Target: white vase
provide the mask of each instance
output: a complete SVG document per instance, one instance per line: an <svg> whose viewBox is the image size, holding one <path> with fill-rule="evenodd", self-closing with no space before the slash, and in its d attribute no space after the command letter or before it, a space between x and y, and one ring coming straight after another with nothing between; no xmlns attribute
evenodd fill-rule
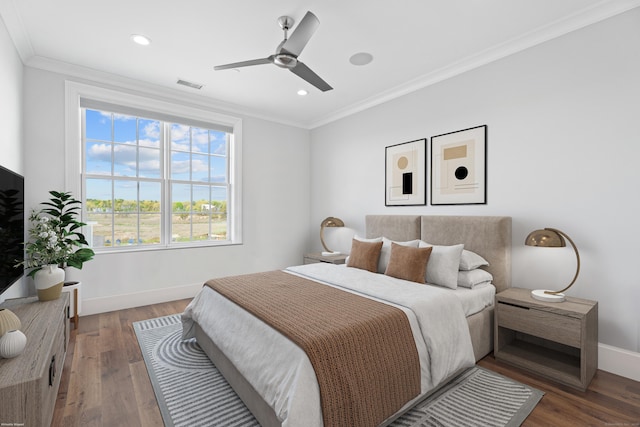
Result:
<svg viewBox="0 0 640 427"><path fill-rule="evenodd" d="M25 335L19 330L13 330L8 332L0 338L0 357L5 358L12 358L17 356L21 354L26 346L27 339Z"/></svg>
<svg viewBox="0 0 640 427"><path fill-rule="evenodd" d="M54 264L44 266L34 274L34 279L38 297L39 300L43 301L56 300L61 294L65 277L65 271Z"/></svg>

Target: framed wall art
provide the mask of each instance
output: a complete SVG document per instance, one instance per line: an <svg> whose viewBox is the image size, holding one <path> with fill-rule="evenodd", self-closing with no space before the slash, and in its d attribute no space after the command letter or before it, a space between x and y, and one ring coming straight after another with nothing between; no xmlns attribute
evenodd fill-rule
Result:
<svg viewBox="0 0 640 427"><path fill-rule="evenodd" d="M486 204L486 154L487 126L484 125L431 137L431 205L480 204Z"/></svg>
<svg viewBox="0 0 640 427"><path fill-rule="evenodd" d="M385 153L386 168L385 185L385 206L403 206L426 205L426 139L422 139L385 147Z"/></svg>

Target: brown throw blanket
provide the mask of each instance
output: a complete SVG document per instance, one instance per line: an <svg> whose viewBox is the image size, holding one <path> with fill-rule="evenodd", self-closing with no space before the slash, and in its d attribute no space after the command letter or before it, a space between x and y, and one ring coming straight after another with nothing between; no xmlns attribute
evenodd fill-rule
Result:
<svg viewBox="0 0 640 427"><path fill-rule="evenodd" d="M273 271L209 280L207 285L264 321L286 336L305 351L315 371L319 385L324 426L372 427L379 424L399 410L404 404L420 393L420 370L418 354L407 316L400 309L281 271Z"/></svg>

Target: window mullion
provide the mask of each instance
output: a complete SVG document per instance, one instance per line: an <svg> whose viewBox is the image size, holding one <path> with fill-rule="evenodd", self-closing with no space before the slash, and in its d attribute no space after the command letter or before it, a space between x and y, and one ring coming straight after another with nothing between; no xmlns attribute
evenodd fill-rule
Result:
<svg viewBox="0 0 640 427"><path fill-rule="evenodd" d="M162 122L162 131L160 136L161 140L161 157L163 161L162 168L163 179L162 180L162 208L164 212L161 219L162 229L162 244L166 247L170 246L172 241L172 229L171 222L173 213L171 207L172 193L171 170L171 136L170 132L171 124L167 122Z"/></svg>
<svg viewBox="0 0 640 427"><path fill-rule="evenodd" d="M136 178L136 208L137 216L136 214L137 223L135 241L136 245L140 244L141 240L141 232L140 232L142 224L140 205L141 200L140 195L141 191L140 184L140 144L139 123L139 119L140 118L136 117L136 133Z"/></svg>

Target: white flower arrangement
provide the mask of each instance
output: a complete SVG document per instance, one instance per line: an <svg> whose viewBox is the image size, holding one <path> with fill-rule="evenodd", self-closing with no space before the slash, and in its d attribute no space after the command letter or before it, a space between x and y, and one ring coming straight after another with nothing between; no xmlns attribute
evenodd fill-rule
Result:
<svg viewBox="0 0 640 427"><path fill-rule="evenodd" d="M73 198L70 193L50 191L52 197L49 201L41 203L47 208L37 211L32 211L29 220L31 226L29 230L29 240L24 244L26 253L25 259L17 264L31 269L29 276L33 275L44 266L53 264L63 267L69 266L81 269L84 262L91 260L95 254L91 248L86 247L88 243L85 237L80 231L82 226L87 225L75 219L79 214L81 202Z"/></svg>
<svg viewBox="0 0 640 427"><path fill-rule="evenodd" d="M45 265L54 264L59 265L69 254L73 248L68 245L63 237L59 234L56 231L54 222L47 216L41 212L32 211L29 217L29 221L31 225L29 232L29 240L25 245L27 255L24 264L26 268L40 267Z"/></svg>

